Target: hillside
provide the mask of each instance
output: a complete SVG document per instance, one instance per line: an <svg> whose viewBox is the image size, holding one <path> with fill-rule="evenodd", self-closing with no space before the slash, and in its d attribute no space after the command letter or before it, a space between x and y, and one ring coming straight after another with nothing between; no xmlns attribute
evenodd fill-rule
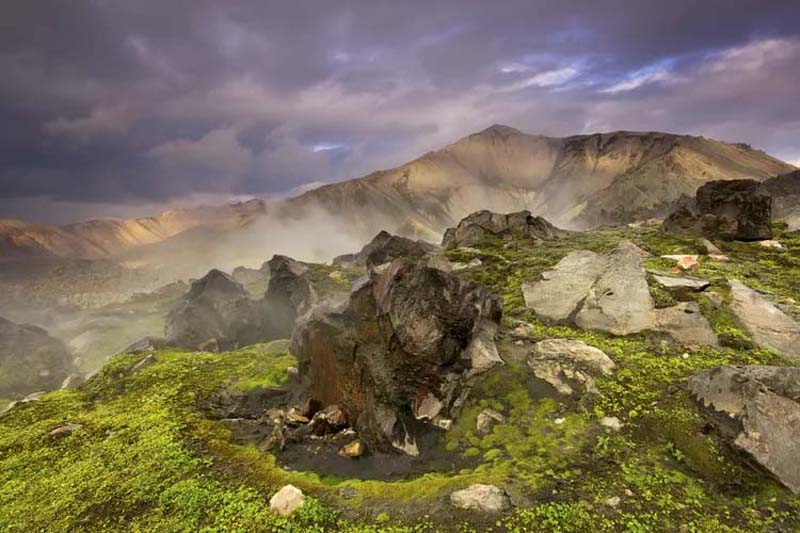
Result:
<svg viewBox="0 0 800 533"><path fill-rule="evenodd" d="M704 279L709 286L697 292L673 291L655 281L654 274L669 275L675 263L661 255L698 253L696 240L665 234L655 226L604 228L542 241L521 238L487 239L473 247L446 250L443 257L463 266L459 279L479 281L501 297L504 313L496 344L505 363L480 376L451 429L437 433L436 455L422 456L405 471L402 456L369 452L356 460L325 453L330 436L313 438L306 447L269 448L260 444L269 423L262 410L227 412L226 401L253 398L293 385L290 369L298 363L283 340L219 354L175 349L116 356L77 390L62 390L14 407L0 419L0 522L11 530L162 531L204 530L314 532L330 531L420 533L440 531L581 532L651 531L744 532L798 530L800 498L762 469L756 468L718 432L691 396L687 384L693 376L720 365L775 365L791 372L790 363L771 350L756 347L758 340L733 317L730 306L732 278L746 283L788 312L797 313L800 239L776 223L776 237L786 249L766 248L756 243L716 241L729 262L703 256L687 280ZM695 304L719 340L719 345L687 347L648 330L624 336L547 323L524 304L524 287L574 252L606 254L628 240L641 248L649 292L659 309ZM577 339L609 356L613 370L587 378L583 369L566 384L531 367L531 354L539 342ZM511 502L500 512L456 508L450 495L475 483L500 486ZM270 511L270 498L288 482L306 493L302 507L286 518ZM486 429L479 424L488 410L499 418ZM335 267L319 266L326 280Z"/></svg>

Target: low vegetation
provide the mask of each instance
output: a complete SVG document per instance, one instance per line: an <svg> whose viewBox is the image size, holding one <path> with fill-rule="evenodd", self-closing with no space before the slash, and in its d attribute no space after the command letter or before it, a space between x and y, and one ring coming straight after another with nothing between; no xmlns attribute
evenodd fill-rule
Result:
<svg viewBox="0 0 800 533"><path fill-rule="evenodd" d="M205 417L199 403L220 387L250 388L282 384L293 361L282 342L219 354L176 351L157 351L155 364L132 373L131 368L144 356L122 355L110 359L101 372L77 391L52 392L39 401L15 407L0 420L0 529L21 532L44 530L133 531L477 531L638 532L661 531L709 532L792 531L800 528L800 501L763 473L753 469L707 430L683 385L697 370L724 364L783 364L772 352L757 349L729 313L716 307L706 294L693 294L724 346L687 351L648 334L623 338L540 323L523 305L521 282L533 279L573 249L608 251L627 238L654 255L646 262L649 269L668 271L674 263L658 258L663 254L696 252L694 241L665 235L650 227L601 229L542 244L522 240L486 242L475 251L452 250L446 253L452 262L482 261L461 274L490 286L504 299L506 329L533 339L564 337L580 339L603 350L618 366L610 376L598 380L599 393L579 400L563 399L534 381L522 358L507 354L508 364L486 375L443 443L452 454L465 458L470 466L457 471L432 472L402 481L343 479L281 468L272 454L231 442L231 433L222 422ZM780 303L800 302L800 236L776 227L777 238L788 247L784 251L747 243L721 244L730 262L701 261L697 274L712 281L711 291L727 299L724 280L737 277ZM503 486L515 507L504 516L488 517L451 508L447 500L450 491L478 482ZM310 496L300 511L284 519L269 512L268 498L285 483L295 484ZM476 417L485 407L504 413L505 419L483 436L476 432ZM315 267L315 275L332 283L347 283L330 267ZM604 429L597 421L611 415L623 423L619 433ZM62 438L51 438L50 431L67 423L81 426ZM653 287L655 301L667 306L674 296ZM500 345L512 351L514 338L506 331ZM342 498L342 488L354 489L354 498Z"/></svg>

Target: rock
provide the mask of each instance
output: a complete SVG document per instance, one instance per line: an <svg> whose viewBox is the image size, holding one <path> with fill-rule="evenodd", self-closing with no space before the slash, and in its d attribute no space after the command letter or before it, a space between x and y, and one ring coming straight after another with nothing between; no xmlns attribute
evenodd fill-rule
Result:
<svg viewBox="0 0 800 533"><path fill-rule="evenodd" d="M292 339L292 352L298 359L301 378L305 394L325 406L339 405L346 414L348 421L371 449L386 451L394 448L415 452L415 437L408 433L414 425L407 415L417 412L425 426L439 427L440 419L451 420L468 394L472 377L501 362L493 338L502 313L500 299L483 286L409 260L397 260L381 273L375 271L354 289L348 301L338 306L320 306L301 322Z"/></svg>
<svg viewBox="0 0 800 533"><path fill-rule="evenodd" d="M114 355L131 354L140 354L155 351L166 346L167 345L166 340L158 337L147 336L142 338L126 347L126 348Z"/></svg>
<svg viewBox="0 0 800 533"><path fill-rule="evenodd" d="M481 266L482 265L482 261L476 258L467 263L457 262L450 263L450 267L452 271L460 271Z"/></svg>
<svg viewBox="0 0 800 533"><path fill-rule="evenodd" d="M262 312L257 303L249 298L249 295L242 285L228 275L214 268L201 279L192 283L190 291L168 315L165 330L165 336L168 344L193 349L213 349L228 350L264 340Z"/></svg>
<svg viewBox="0 0 800 533"><path fill-rule="evenodd" d="M587 251L572 252L561 260L553 270L543 273L540 281L523 283L522 288L526 306L534 311L539 318L556 323L573 324L583 329L604 331L619 335L626 335L649 330L666 333L678 342L685 342L716 345L716 337L704 317L695 311L694 307L683 305L657 310L651 296L638 247L628 242L622 242L614 252L602 255ZM693 314L695 322L691 322L680 313Z"/></svg>
<svg viewBox="0 0 800 533"><path fill-rule="evenodd" d="M494 485L484 484L473 484L465 489L454 491L450 496L450 500L453 506L461 509L476 510L491 513L496 513L508 510L511 506L508 496L500 489Z"/></svg>
<svg viewBox="0 0 800 533"><path fill-rule="evenodd" d="M387 263L399 258L416 259L421 259L431 254L438 249L435 245L422 241L415 241L404 237L393 235L385 231L380 231L356 256L356 263L371 268Z"/></svg>
<svg viewBox="0 0 800 533"><path fill-rule="evenodd" d="M505 422L506 419L504 415L492 409L485 409L478 414L476 422L476 430L479 435L485 435L491 432L495 424Z"/></svg>
<svg viewBox="0 0 800 533"><path fill-rule="evenodd" d="M710 286L710 282L702 279L682 276L673 276L661 274L652 274L655 281L668 289L688 290L695 292L701 292Z"/></svg>
<svg viewBox="0 0 800 533"><path fill-rule="evenodd" d="M352 487L343 487L338 490L339 496L345 499L351 499L355 498L359 496L358 490Z"/></svg>
<svg viewBox="0 0 800 533"><path fill-rule="evenodd" d="M76 373L74 373L67 376L62 383L60 389L63 390L76 390L83 384L84 380L83 376Z"/></svg>
<svg viewBox="0 0 800 533"><path fill-rule="evenodd" d="M719 340L708 322L701 313L699 306L696 302L683 302L671 307L663 308L655 310L656 317L655 330L667 334L679 343L686 345L718 346Z"/></svg>
<svg viewBox="0 0 800 533"><path fill-rule="evenodd" d="M270 500L270 510L282 516L288 516L303 505L305 497L302 491L293 485L286 485L279 490Z"/></svg>
<svg viewBox="0 0 800 533"><path fill-rule="evenodd" d="M662 258L676 261L676 266L674 270L677 272L698 270L699 264L699 255L684 254L682 255L663 255Z"/></svg>
<svg viewBox="0 0 800 533"><path fill-rule="evenodd" d="M621 421L616 417L602 417L599 422L601 426L614 432L619 432L622 426Z"/></svg>
<svg viewBox="0 0 800 533"><path fill-rule="evenodd" d="M777 307L741 282L736 280L729 280L732 299L731 310L752 338L755 344L760 347L772 349L793 361L800 361L800 325Z"/></svg>
<svg viewBox="0 0 800 533"><path fill-rule="evenodd" d="M366 448L363 442L359 440L355 440L345 445L339 450L338 455L343 457L356 458L361 456L366 452Z"/></svg>
<svg viewBox="0 0 800 533"><path fill-rule="evenodd" d="M666 218L662 226L664 230L673 233L703 236L709 238L719 238L732 240L757 241L772 238L771 220L772 216L772 198L759 181L747 180L725 180L711 181L702 185L697 191L694 203L690 205L681 207Z"/></svg>
<svg viewBox="0 0 800 533"><path fill-rule="evenodd" d="M710 255L722 255L722 251L714 244L709 240L705 238L700 238L697 242L699 247L703 250L705 254Z"/></svg>
<svg viewBox="0 0 800 533"><path fill-rule="evenodd" d="M134 373L142 370L154 364L157 360L154 354L149 354L143 359L138 362L131 367L130 373Z"/></svg>
<svg viewBox="0 0 800 533"><path fill-rule="evenodd" d="M262 336L264 340L281 339L291 337L297 319L307 313L317 301L317 296L309 277L307 267L291 258L280 255L275 255L266 263L271 274L267 290L262 301L264 315L263 319L264 331Z"/></svg>
<svg viewBox="0 0 800 533"><path fill-rule="evenodd" d="M582 329L607 331L617 335L626 335L654 328L653 312L654 306L639 254L629 247L623 245L606 258L607 265L586 295L583 305L575 317L575 323Z"/></svg>
<svg viewBox="0 0 800 533"><path fill-rule="evenodd" d="M781 243L779 241L770 239L771 240L765 240L757 241L757 244L763 247L769 248L782 249L786 249L786 247Z"/></svg>
<svg viewBox="0 0 800 533"><path fill-rule="evenodd" d="M292 366L287 368L287 379L291 381L295 381L299 380L299 370L296 366Z"/></svg>
<svg viewBox="0 0 800 533"><path fill-rule="evenodd" d="M58 439L66 436L79 429L84 426L81 424L74 424L70 423L56 428L52 430L49 434L51 438Z"/></svg>
<svg viewBox="0 0 800 533"><path fill-rule="evenodd" d="M231 274L232 278L244 286L267 282L268 277L263 270L248 268L243 266L239 266L234 269Z"/></svg>
<svg viewBox="0 0 800 533"><path fill-rule="evenodd" d="M606 499L604 503L608 506L614 508L618 506L621 502L621 498L618 496L614 496Z"/></svg>
<svg viewBox="0 0 800 533"><path fill-rule="evenodd" d="M800 436L800 367L746 366L724 366L700 372L689 380L689 390L700 406L703 413L726 440L745 453L795 494L800 494Z"/></svg>
<svg viewBox="0 0 800 533"><path fill-rule="evenodd" d="M610 374L615 367L614 362L603 352L578 340L562 339L547 339L534 344L532 353L528 359L527 364L537 378L544 380L555 388L560 394L569 395L577 394L579 395L597 393L594 377Z"/></svg>
<svg viewBox="0 0 800 533"><path fill-rule="evenodd" d="M355 264L357 259L357 254L353 253L344 254L334 257L331 262L333 266L350 266Z"/></svg>
<svg viewBox="0 0 800 533"><path fill-rule="evenodd" d="M49 335L44 329L29 324L19 324L0 318L0 397L13 398L36 391L57 389L68 376L75 372L73 357L68 348L63 342Z"/></svg>
<svg viewBox="0 0 800 533"><path fill-rule="evenodd" d="M528 211L523 211L506 214L500 214L484 210L473 213L462 219L455 228L450 228L445 232L442 243L442 247L469 247L477 245L490 236L503 237L513 235L543 240L551 240L564 236L567 232L554 226L542 217L535 217Z"/></svg>
<svg viewBox="0 0 800 533"><path fill-rule="evenodd" d="M535 311L536 315L552 322L562 322L567 320L576 310L598 278L600 274L606 267L606 261L602 256L590 251L576 251L569 254L559 261L553 270L547 271L542 274L542 280L538 282L525 282L521 285L526 306Z"/></svg>

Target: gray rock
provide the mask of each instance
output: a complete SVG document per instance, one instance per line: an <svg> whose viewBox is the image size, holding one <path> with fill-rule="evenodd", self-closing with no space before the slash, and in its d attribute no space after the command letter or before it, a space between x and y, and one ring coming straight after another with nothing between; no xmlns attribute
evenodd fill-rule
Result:
<svg viewBox="0 0 800 533"><path fill-rule="evenodd" d="M526 306L534 311L538 317L551 322L573 324L583 329L604 331L619 335L626 335L649 330L664 332L680 343L716 345L717 339L707 321L694 306L682 304L668 309L656 309L647 284L646 272L642 266L640 249L631 243L623 242L614 252L601 255L587 251L573 252L562 259L553 270L544 273L540 281L523 283L522 288Z"/></svg>
<svg viewBox="0 0 800 533"><path fill-rule="evenodd" d="M165 336L168 343L177 346L194 349L232 349L264 340L262 314L256 302L250 299L249 295L242 285L228 275L215 269L198 281L193 282L189 292L168 315L165 328Z"/></svg>
<svg viewBox="0 0 800 533"><path fill-rule="evenodd" d="M705 238L700 238L697 242L699 247L701 247L705 254L710 255L722 255L722 251L713 243L709 240Z"/></svg>
<svg viewBox="0 0 800 533"><path fill-rule="evenodd" d="M459 509L476 510L489 513L498 513L507 510L511 507L510 501L507 495L500 489L494 485L484 484L473 484L465 489L454 491L450 496L451 504Z"/></svg>
<svg viewBox="0 0 800 533"><path fill-rule="evenodd" d="M655 281L668 289L682 289L697 292L701 292L710 286L710 282L702 279L690 277L665 275L666 274L652 274Z"/></svg>
<svg viewBox="0 0 800 533"><path fill-rule="evenodd" d="M774 304L770 302L738 280L729 280L732 298L731 309L735 315L750 335L757 346L774 350L783 356L793 361L800 361L800 325L782 311Z"/></svg>
<svg viewBox="0 0 800 533"><path fill-rule="evenodd" d="M149 337L144 337L128 346L116 354L114 355L127 354L139 354L152 352L166 346L166 340L161 338L148 336Z"/></svg>
<svg viewBox="0 0 800 533"><path fill-rule="evenodd" d="M618 417L603 417L599 422L601 426L614 432L618 432L622 429L622 424Z"/></svg>
<svg viewBox="0 0 800 533"><path fill-rule="evenodd" d="M267 290L261 303L264 315L262 319L263 323L262 340L282 339L290 338L298 318L306 314L317 302L318 298L308 274L308 268L301 263L291 258L280 255L274 255L266 264L271 274Z"/></svg>
<svg viewBox="0 0 800 533"><path fill-rule="evenodd" d="M590 251L575 251L564 257L553 269L542 274L542 280L537 282L523 282L522 289L525 302L527 308L534 310L537 316L553 322L560 322L568 320L579 306L601 273L606 267L606 260L600 255Z"/></svg>
<svg viewBox="0 0 800 533"><path fill-rule="evenodd" d="M503 423L506 419L503 414L491 409L485 409L479 413L476 420L476 430L479 435L485 435L491 432L494 426L498 423Z"/></svg>
<svg viewBox="0 0 800 533"><path fill-rule="evenodd" d="M304 504L305 497L302 491L293 485L284 485L270 500L270 510L282 516L288 516Z"/></svg>
<svg viewBox="0 0 800 533"><path fill-rule="evenodd" d="M532 353L526 362L537 378L541 379L552 385L560 394L573 395L595 394L597 390L594 379L596 377L610 374L615 367L615 363L602 351L579 340L563 339L548 339L536 343L533 347Z"/></svg>
<svg viewBox="0 0 800 533"><path fill-rule="evenodd" d="M13 398L36 391L57 389L68 375L74 372L73 355L62 341L51 336L42 328L26 324L19 324L0 318L0 397Z"/></svg>
<svg viewBox="0 0 800 533"><path fill-rule="evenodd" d="M606 267L588 292L583 305L576 315L575 322L582 329L607 331L617 335L625 335L655 328L654 305L642 266L640 255L630 247L623 244L614 252L607 257Z"/></svg>
<svg viewBox="0 0 800 533"><path fill-rule="evenodd" d="M554 226L542 217L535 217L528 211L523 211L506 214L494 213L487 210L483 210L471 214L460 221L457 227L446 230L442 243L442 247L468 247L475 246L491 236L500 237L514 235L542 240L550 240L564 236L567 232Z"/></svg>
<svg viewBox="0 0 800 533"><path fill-rule="evenodd" d="M701 372L690 379L688 384L690 392L700 405L704 414L724 437L735 447L741 450L788 488L796 494L800 493L800 405L800 367L745 366L723 366Z"/></svg>
<svg viewBox="0 0 800 533"><path fill-rule="evenodd" d="M393 235L385 231L380 231L355 257L355 263L371 268L387 263L399 258L416 259L421 259L430 255L438 249L435 245L422 241L415 241L404 237Z"/></svg>

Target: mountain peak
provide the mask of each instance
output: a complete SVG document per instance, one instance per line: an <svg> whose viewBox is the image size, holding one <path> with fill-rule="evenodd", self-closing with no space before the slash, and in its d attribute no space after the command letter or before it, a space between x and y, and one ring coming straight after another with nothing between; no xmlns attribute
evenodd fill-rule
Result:
<svg viewBox="0 0 800 533"><path fill-rule="evenodd" d="M513 135L519 135L523 133L519 130L509 126L501 124L493 124L485 129L471 136L492 137L507 137Z"/></svg>

